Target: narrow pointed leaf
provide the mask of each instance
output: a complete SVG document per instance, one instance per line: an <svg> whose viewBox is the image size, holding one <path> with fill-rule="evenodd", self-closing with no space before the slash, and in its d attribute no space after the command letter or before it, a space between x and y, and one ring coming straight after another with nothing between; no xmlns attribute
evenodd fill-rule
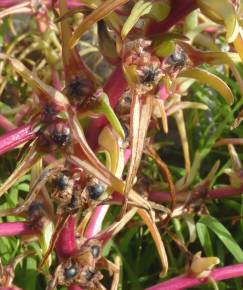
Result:
<svg viewBox="0 0 243 290"><path fill-rule="evenodd" d="M124 25L122 29L121 34L122 39L124 39L132 28L133 28L139 19L141 17L149 13L152 7L152 2L150 1L139 0L134 6Z"/></svg>
<svg viewBox="0 0 243 290"><path fill-rule="evenodd" d="M91 28L93 24L107 16L111 13L117 8L129 1L127 0L107 0L104 2L90 14L87 17L86 16L82 22L74 32L70 40L69 44L71 48L75 46L84 32Z"/></svg>
<svg viewBox="0 0 243 290"><path fill-rule="evenodd" d="M235 258L238 263L242 263L243 261L243 251L234 239L231 234L218 220L213 217L208 215L209 216L204 216L200 218L199 223L201 223L207 226L210 230L214 232L214 233L222 242L228 250Z"/></svg>
<svg viewBox="0 0 243 290"><path fill-rule="evenodd" d="M126 182L125 193L128 194L133 185L133 182L137 172L142 155L145 139L152 112L152 96L148 94L146 95L140 96L135 93L133 97L131 108L130 132L130 137L132 150L130 163L128 172L128 176Z"/></svg>
<svg viewBox="0 0 243 290"><path fill-rule="evenodd" d="M103 93L103 97L101 97L101 100L99 106L96 110L96 111L104 113L104 114L108 120L119 136L123 139L125 138L124 130L123 129L118 118L117 117L112 108L110 105L108 97L105 93Z"/></svg>
<svg viewBox="0 0 243 290"><path fill-rule="evenodd" d="M42 157L40 155L36 150L34 145L24 158L7 180L1 185L0 190L0 196L2 196L14 183L28 171L29 171L34 164Z"/></svg>
<svg viewBox="0 0 243 290"><path fill-rule="evenodd" d="M163 273L162 271L161 275L165 275L167 273L168 269L168 261L164 245L159 231L155 223L155 222L152 221L147 211L146 211L142 209L138 209L137 212L141 217L147 226L152 236L157 248L157 250L159 254L161 262L163 269Z"/></svg>
<svg viewBox="0 0 243 290"><path fill-rule="evenodd" d="M234 97L231 90L225 82L215 75L207 71L201 69L195 68L189 68L179 73L178 77L184 77L193 78L197 80L203 84L210 86L214 89L218 91L225 99L228 104L232 104L234 100Z"/></svg>
<svg viewBox="0 0 243 290"><path fill-rule="evenodd" d="M94 153L89 146L84 135L84 133L76 117L72 116L70 120L70 125L74 134L75 134L78 141L86 158L92 166L91 167L95 168L97 173L99 172L99 175L104 175L109 181L110 182L114 182L110 185L118 191L122 193L124 188L123 183L122 181L114 176L98 159Z"/></svg>

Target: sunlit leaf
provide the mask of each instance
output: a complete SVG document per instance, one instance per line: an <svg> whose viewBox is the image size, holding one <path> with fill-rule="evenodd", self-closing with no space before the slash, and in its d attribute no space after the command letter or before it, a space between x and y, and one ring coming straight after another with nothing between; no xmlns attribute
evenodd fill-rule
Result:
<svg viewBox="0 0 243 290"><path fill-rule="evenodd" d="M231 1L223 0L219 0L221 1L215 0L214 1L208 0L197 0L198 5L204 14L212 20L216 22L220 22L223 21L225 25L226 29L226 40L229 42L233 42L236 38L238 34L239 28L236 12L233 6L230 2Z"/></svg>
<svg viewBox="0 0 243 290"><path fill-rule="evenodd" d="M84 19L82 22L74 32L70 40L69 44L71 48L75 46L80 38L83 34L85 32L94 24L98 21L109 15L111 13L117 8L129 1L127 0L105 0L107 1L101 3L98 8L97 8L90 14L86 17Z"/></svg>
<svg viewBox="0 0 243 290"><path fill-rule="evenodd" d="M214 89L218 91L225 99L228 104L232 104L234 100L234 97L230 89L226 83L218 77L215 75L205 70L200 69L196 68L189 68L179 73L178 77L184 77L193 78L197 80L203 84L210 86Z"/></svg>
<svg viewBox="0 0 243 290"><path fill-rule="evenodd" d="M199 221L198 223L200 223L206 225L210 230L214 232L214 233L222 242L228 250L234 257L237 261L238 263L242 263L243 261L243 251L234 239L231 234L218 220L213 217L209 215L205 216L202 216Z"/></svg>
<svg viewBox="0 0 243 290"><path fill-rule="evenodd" d="M112 126L121 138L123 139L125 138L124 131L121 125L119 120L110 105L108 96L103 92L102 91L102 95L100 99L100 103L96 110L95 111L103 113L111 124Z"/></svg>
<svg viewBox="0 0 243 290"><path fill-rule="evenodd" d="M152 6L152 2L151 1L139 0L133 7L130 14L127 19L122 29L121 34L122 39L124 39L132 28L133 28L141 16L148 14L151 10Z"/></svg>

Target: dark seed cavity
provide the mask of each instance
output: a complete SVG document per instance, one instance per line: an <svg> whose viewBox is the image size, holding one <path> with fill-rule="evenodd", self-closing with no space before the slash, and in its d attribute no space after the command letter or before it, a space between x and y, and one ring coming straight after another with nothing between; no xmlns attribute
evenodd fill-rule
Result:
<svg viewBox="0 0 243 290"><path fill-rule="evenodd" d="M91 253L94 258L97 258L99 256L100 252L100 247L98 245L94 245L92 246L91 247Z"/></svg>
<svg viewBox="0 0 243 290"><path fill-rule="evenodd" d="M61 191L65 191L63 190L67 189L69 182L69 177L62 173L57 177L57 178L55 182L56 184L57 189Z"/></svg>
<svg viewBox="0 0 243 290"><path fill-rule="evenodd" d="M87 187L87 189L89 193L89 197L94 200L98 199L104 191L105 190L104 186L100 184L95 184L97 185L91 185Z"/></svg>
<svg viewBox="0 0 243 290"><path fill-rule="evenodd" d="M175 68L179 67L184 66L186 59L186 57L184 53L181 49L179 50L180 49L176 50L173 54L169 56L168 61L170 64L175 66Z"/></svg>
<svg viewBox="0 0 243 290"><path fill-rule="evenodd" d="M143 76L141 78L141 83L146 84L150 84L154 82L157 74L156 70L152 69L153 68L149 68L145 70L144 69Z"/></svg>
<svg viewBox="0 0 243 290"><path fill-rule="evenodd" d="M95 272L88 269L85 274L85 277L87 281L89 281L94 277L95 273Z"/></svg>
<svg viewBox="0 0 243 290"><path fill-rule="evenodd" d="M65 269L64 270L64 275L65 279L70 279L74 277L77 273L77 269L73 266L70 267Z"/></svg>
<svg viewBox="0 0 243 290"><path fill-rule="evenodd" d="M64 147L70 143L71 139L70 131L67 127L67 130L65 130L62 132L57 132L57 131L53 133L52 138L53 142L57 145L61 147Z"/></svg>

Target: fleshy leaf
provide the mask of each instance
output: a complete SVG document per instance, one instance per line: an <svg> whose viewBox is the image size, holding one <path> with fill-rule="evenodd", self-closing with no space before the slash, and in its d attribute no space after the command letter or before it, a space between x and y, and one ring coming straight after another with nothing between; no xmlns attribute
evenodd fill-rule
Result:
<svg viewBox="0 0 243 290"><path fill-rule="evenodd" d="M83 34L85 32L94 24L98 21L109 15L111 13L117 8L129 1L127 0L107 0L104 2L90 14L86 17L84 19L82 22L74 32L71 38L69 43L71 48L75 46L80 38Z"/></svg>
<svg viewBox="0 0 243 290"><path fill-rule="evenodd" d="M234 239L231 234L218 220L213 217L209 215L200 218L199 223L201 223L205 225L212 231L213 231L222 242L232 255L234 256L238 263L242 263L243 261L243 251Z"/></svg>
<svg viewBox="0 0 243 290"><path fill-rule="evenodd" d="M127 19L122 29L121 34L121 38L124 39L130 31L135 25L141 16L148 14L151 10L152 6L152 2L150 1L139 0L133 7L130 14Z"/></svg>
<svg viewBox="0 0 243 290"><path fill-rule="evenodd" d="M239 30L239 26L237 18L236 12L232 4L227 0L214 1L210 0L197 0L198 5L202 12L208 17L212 20L219 23L222 21L224 22L226 29L226 40L229 42L233 42L236 38L238 34Z"/></svg>
<svg viewBox="0 0 243 290"><path fill-rule="evenodd" d="M133 185L133 182L137 172L142 155L144 143L150 119L152 112L152 96L148 94L146 95L140 96L135 93L132 100L131 109L130 131L131 149L132 150L131 157L125 189L125 193L128 194Z"/></svg>
<svg viewBox="0 0 243 290"><path fill-rule="evenodd" d="M124 131L121 125L119 120L110 105L108 96L103 92L101 97L100 99L100 103L98 107L95 111L99 112L104 113L104 114L112 126L121 138L124 139L125 137Z"/></svg>
<svg viewBox="0 0 243 290"><path fill-rule="evenodd" d="M100 146L102 146L102 150L106 150L109 153L111 161L110 163L111 171L115 175L120 178L122 174L124 167L125 163L124 156L124 151L119 145L119 141L121 142L123 141L118 139L121 139L115 135L112 129L107 126L102 130L102 131L99 136L99 137L98 141Z"/></svg>
<svg viewBox="0 0 243 290"><path fill-rule="evenodd" d="M200 69L196 68L189 68L179 73L178 77L184 77L193 78L199 81L203 84L209 85L210 86L221 94L225 99L228 104L232 104L234 100L234 97L230 89L226 83L218 77L215 75L205 70Z"/></svg>

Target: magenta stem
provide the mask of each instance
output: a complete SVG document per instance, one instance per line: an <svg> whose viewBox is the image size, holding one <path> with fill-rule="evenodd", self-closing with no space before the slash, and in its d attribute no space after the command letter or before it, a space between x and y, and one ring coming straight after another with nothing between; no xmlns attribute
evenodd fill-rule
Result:
<svg viewBox="0 0 243 290"><path fill-rule="evenodd" d="M75 237L75 222L76 224L75 218L71 216L68 220L60 234L56 243L56 249L58 256L60 259L67 258L74 254L77 248Z"/></svg>
<svg viewBox="0 0 243 290"><path fill-rule="evenodd" d="M175 0L171 1L172 6L171 9L169 16L167 18L160 22L152 22L147 26L146 31L146 35L151 37L152 36L160 35L166 32L174 25L180 20L196 8L196 0L183 0L185 1L178 0Z"/></svg>
<svg viewBox="0 0 243 290"><path fill-rule="evenodd" d="M236 195L243 194L243 186L239 188L234 188L230 186L228 186L224 187L215 189L209 190L206 197L208 199L218 199L226 197L234 196ZM171 200L171 196L169 192L152 192L150 193L149 194L150 200L157 202L164 202L169 201ZM186 201L184 200L188 197L188 193L184 192L178 192L176 195L177 202L178 201Z"/></svg>
<svg viewBox="0 0 243 290"><path fill-rule="evenodd" d="M187 289L190 287L192 287L208 283L208 279L203 279L193 278L184 276L180 276L175 278L174 278L164 282L158 284L148 288L145 290L176 290ZM237 265L232 265L216 269L212 271L210 277L212 277L215 281L219 281L243 276L243 264L235 264Z"/></svg>
<svg viewBox="0 0 243 290"><path fill-rule="evenodd" d="M33 130L33 124L28 124L17 128L1 136L0 137L0 155L26 142L27 141L33 140L36 136L35 132Z"/></svg>
<svg viewBox="0 0 243 290"><path fill-rule="evenodd" d="M109 208L109 205L103 205L96 207L87 227L84 235L85 235L86 238L90 238L97 234L101 229L104 218Z"/></svg>
<svg viewBox="0 0 243 290"><path fill-rule="evenodd" d="M0 223L0 235L1 237L5 236L5 237L9 236L26 235L37 233L30 227L29 223L25 222L7 222L5 223Z"/></svg>
<svg viewBox="0 0 243 290"><path fill-rule="evenodd" d="M15 129L16 127L13 123L9 121L6 117L0 114L0 127L7 131L10 131Z"/></svg>

